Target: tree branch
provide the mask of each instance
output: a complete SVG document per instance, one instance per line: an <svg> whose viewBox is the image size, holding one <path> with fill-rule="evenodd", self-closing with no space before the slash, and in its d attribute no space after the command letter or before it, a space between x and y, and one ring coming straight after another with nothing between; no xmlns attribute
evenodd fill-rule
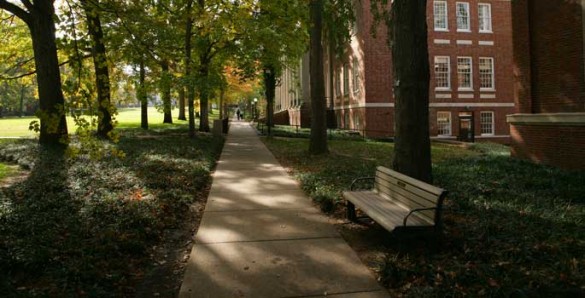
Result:
<svg viewBox="0 0 585 298"><path fill-rule="evenodd" d="M33 4L28 0L20 0L26 8L30 11L32 11L33 7Z"/></svg>
<svg viewBox="0 0 585 298"><path fill-rule="evenodd" d="M12 77L8 77L1 75L0 76L0 80L15 80L36 74L36 68L35 70L16 76ZM62 66L71 63L71 62L77 60L75 59L70 59L59 64L59 66ZM81 57L79 58L84 59L90 58L93 56L90 54L88 54Z"/></svg>
<svg viewBox="0 0 585 298"><path fill-rule="evenodd" d="M29 25L30 21L30 14L26 11L20 7L14 4L9 2L6 0L0 0L0 9L3 9L15 15Z"/></svg>

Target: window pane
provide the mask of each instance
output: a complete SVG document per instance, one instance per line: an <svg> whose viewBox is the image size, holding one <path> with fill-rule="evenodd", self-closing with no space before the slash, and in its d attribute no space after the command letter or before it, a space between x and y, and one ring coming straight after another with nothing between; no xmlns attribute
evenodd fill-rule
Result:
<svg viewBox="0 0 585 298"><path fill-rule="evenodd" d="M349 93L349 68L347 64L344 64L343 71L343 76L344 80L343 81L343 94L346 95Z"/></svg>
<svg viewBox="0 0 585 298"><path fill-rule="evenodd" d="M481 130L481 134L486 135L493 135L494 133L494 113L492 112L481 112L480 115Z"/></svg>
<svg viewBox="0 0 585 298"><path fill-rule="evenodd" d="M438 57L435 57L435 67L436 87L439 88L450 88L450 72L449 57L440 56L436 56Z"/></svg>
<svg viewBox="0 0 585 298"><path fill-rule="evenodd" d="M437 115L437 119L438 135L442 135L449 136L451 135L451 113L449 112L438 112Z"/></svg>
<svg viewBox="0 0 585 298"><path fill-rule="evenodd" d="M447 3L444 1L435 1L434 4L434 26L435 30L446 30L448 29L447 8Z"/></svg>
<svg viewBox="0 0 585 298"><path fill-rule="evenodd" d="M469 3L457 3L456 8L457 6L457 29L460 30L470 30L470 22L469 7Z"/></svg>
<svg viewBox="0 0 585 298"><path fill-rule="evenodd" d="M359 66L359 62L357 58L354 58L352 67L353 77L352 75L353 81L352 80L353 89L354 93L358 93L360 90L360 85Z"/></svg>
<svg viewBox="0 0 585 298"><path fill-rule="evenodd" d="M480 58L479 60L479 64L480 84L481 82L480 88L494 89L494 75L493 62L493 58Z"/></svg>
<svg viewBox="0 0 585 298"><path fill-rule="evenodd" d="M464 88L471 89L472 87L472 59L469 57L458 57L458 66L457 64L458 70L458 87L460 88Z"/></svg>
<svg viewBox="0 0 585 298"><path fill-rule="evenodd" d="M491 32L492 30L491 13L491 5L489 4L479 4L479 31L482 32Z"/></svg>

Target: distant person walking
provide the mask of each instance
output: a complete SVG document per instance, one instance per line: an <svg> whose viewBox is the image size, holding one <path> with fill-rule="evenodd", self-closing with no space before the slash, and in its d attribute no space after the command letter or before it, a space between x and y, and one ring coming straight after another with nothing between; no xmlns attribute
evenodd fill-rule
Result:
<svg viewBox="0 0 585 298"><path fill-rule="evenodd" d="M237 119L238 121L241 120L241 112L239 108L237 108L236 113Z"/></svg>

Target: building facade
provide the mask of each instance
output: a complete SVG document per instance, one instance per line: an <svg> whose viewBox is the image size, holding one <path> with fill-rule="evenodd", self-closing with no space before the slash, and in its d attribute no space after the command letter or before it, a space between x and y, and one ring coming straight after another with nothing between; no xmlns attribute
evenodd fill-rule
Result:
<svg viewBox="0 0 585 298"><path fill-rule="evenodd" d="M585 169L585 1L514 0L513 9L515 100L518 107L518 113L507 117L511 127L512 145L512 154L516 157L570 169Z"/></svg>
<svg viewBox="0 0 585 298"><path fill-rule="evenodd" d="M490 0L474 0L462 1L448 0L444 1L428 1L428 41L431 70L430 103L430 132L432 137L451 139L461 138L466 139L472 134L478 139L487 139L502 142L509 142L510 129L505 116L516 111L513 91L511 5L510 1ZM376 39L371 33L373 18L368 0L356 2L356 26L352 29L353 37L344 54L340 56L329 51L326 56L325 69L327 83L326 92L330 109L335 112L336 127L358 131L369 137L392 137L394 133L394 107L392 65L391 51L388 46L386 27L382 24L377 30ZM302 89L309 86L302 81L308 81L308 69L300 68L298 72L302 78L298 84ZM277 102L291 102L285 91L282 97L277 96ZM305 94L301 102L308 103L309 93L301 92ZM296 112L286 111L290 116Z"/></svg>

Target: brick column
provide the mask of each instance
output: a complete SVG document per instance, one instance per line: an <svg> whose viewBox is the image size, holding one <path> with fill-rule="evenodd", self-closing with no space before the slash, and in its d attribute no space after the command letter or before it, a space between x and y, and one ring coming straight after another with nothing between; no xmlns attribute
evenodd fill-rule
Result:
<svg viewBox="0 0 585 298"><path fill-rule="evenodd" d="M514 97L518 113L533 113L532 106L531 73L531 55L530 20L530 16L528 0L516 0L511 2L512 8L511 15L512 19L513 39L514 78L515 82L514 87Z"/></svg>

